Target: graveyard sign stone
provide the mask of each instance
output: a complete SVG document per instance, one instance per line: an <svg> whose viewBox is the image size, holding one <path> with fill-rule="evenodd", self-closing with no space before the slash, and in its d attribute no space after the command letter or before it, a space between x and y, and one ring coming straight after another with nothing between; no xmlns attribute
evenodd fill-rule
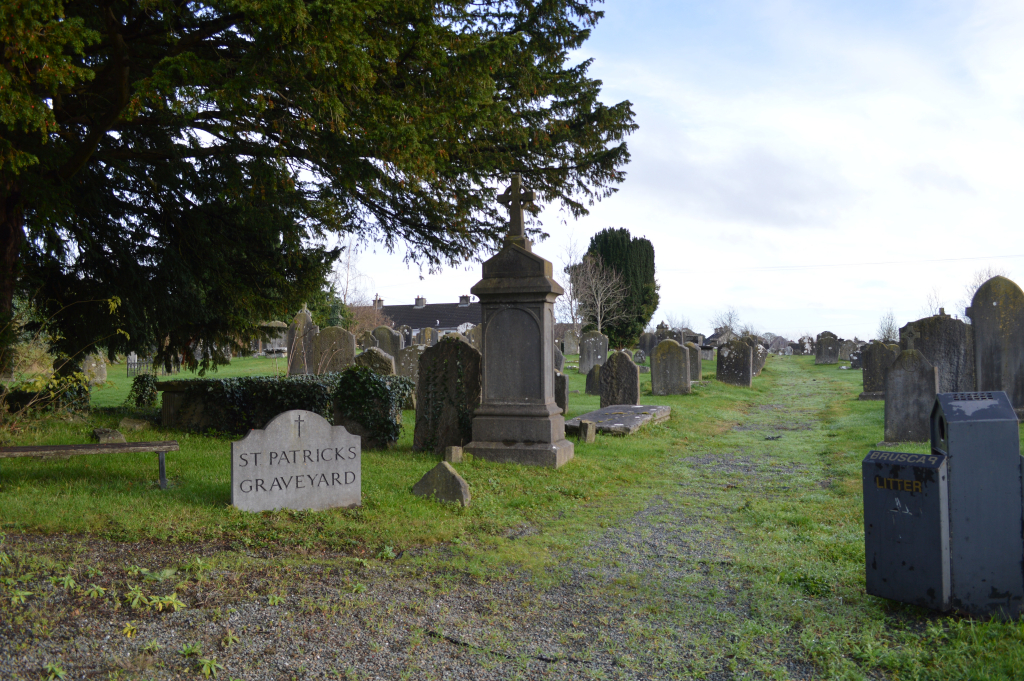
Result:
<svg viewBox="0 0 1024 681"><path fill-rule="evenodd" d="M464 448L473 455L490 461L559 467L573 458L574 445L565 439L564 420L554 395L554 301L564 291L553 278L552 264L532 252L532 243L526 238L523 223L523 203L532 201L532 191L521 191L519 177L515 176L509 189L501 198L511 214L509 232L500 251L483 264L482 278L470 291L480 299L483 326L482 397L472 421L472 441Z"/></svg>
<svg viewBox="0 0 1024 681"><path fill-rule="evenodd" d="M899 346L892 344L885 344L878 341L872 341L862 350L863 377L863 391L858 399L865 400L883 400L885 395L885 387L884 383L885 373L899 354Z"/></svg>
<svg viewBox="0 0 1024 681"><path fill-rule="evenodd" d="M588 374L593 366L603 364L608 354L609 342L607 336L596 331L591 331L583 334L580 344L578 373L583 374Z"/></svg>
<svg viewBox="0 0 1024 681"><path fill-rule="evenodd" d="M929 423L931 409L938 391L938 371L916 350L909 349L902 352L885 373L884 437L887 442L918 442L927 440L930 432Z"/></svg>
<svg viewBox="0 0 1024 681"><path fill-rule="evenodd" d="M815 360L815 365L830 364L834 364L838 363L840 348L839 338L834 334L828 331L825 331L817 336L814 346Z"/></svg>
<svg viewBox="0 0 1024 681"><path fill-rule="evenodd" d="M862 473L867 594L942 611L948 610L950 602L950 559L947 457L937 453L919 454L879 451L871 451L862 462Z"/></svg>
<svg viewBox="0 0 1024 681"><path fill-rule="evenodd" d="M639 370L627 353L620 351L610 353L600 372L600 404L601 408L609 407L613 405L639 405Z"/></svg>
<svg viewBox="0 0 1024 681"><path fill-rule="evenodd" d="M723 383L745 387L752 387L753 367L753 351L750 345L739 339L735 339L719 347L716 371L716 379Z"/></svg>
<svg viewBox="0 0 1024 681"><path fill-rule="evenodd" d="M966 392L973 391L975 387L974 372L973 331L971 326L946 314L940 308L940 314L912 322L900 329L901 349L917 349L939 370L940 392Z"/></svg>
<svg viewBox="0 0 1024 681"><path fill-rule="evenodd" d="M287 331L288 376L316 374L317 360L315 349L315 339L319 332L319 327L313 324L310 312L304 303L303 308L296 315Z"/></svg>
<svg viewBox="0 0 1024 681"><path fill-rule="evenodd" d="M393 357L396 357L398 352L404 347L403 339L400 333L387 326L382 325L375 328L372 333L377 342L377 347Z"/></svg>
<svg viewBox="0 0 1024 681"><path fill-rule="evenodd" d="M939 394L931 411L930 427L932 455L946 455L948 464L951 595L950 604L956 610L977 617L1019 618L1024 612L1024 538L1024 507L1018 419L1008 396L1002 391Z"/></svg>
<svg viewBox="0 0 1024 681"><path fill-rule="evenodd" d="M325 328L316 336L314 345L317 362L317 373L322 374L342 371L353 363L356 345L355 336L343 328L335 326Z"/></svg>
<svg viewBox="0 0 1024 681"><path fill-rule="evenodd" d="M702 381L702 354L701 349L695 342L687 342L683 344L689 354L690 378L691 384Z"/></svg>
<svg viewBox="0 0 1024 681"><path fill-rule="evenodd" d="M984 283L975 293L971 306L966 312L972 321L976 389L980 391L1005 391L1019 417L1024 413L1024 353L1020 350L1024 341L1024 293L1013 281L1001 276L996 276Z"/></svg>
<svg viewBox="0 0 1024 681"><path fill-rule="evenodd" d="M278 415L261 430L253 428L242 440L231 443L231 504L242 510L255 512L279 509L318 510L339 507L355 507L361 505L361 447L360 438L348 432L344 427L332 425L317 413L301 410L291 410Z"/></svg>
<svg viewBox="0 0 1024 681"><path fill-rule="evenodd" d="M586 377L585 388L585 394L592 395L600 395L600 377L601 365L594 365L588 373Z"/></svg>
<svg viewBox="0 0 1024 681"><path fill-rule="evenodd" d="M464 446L472 440L473 414L481 399L481 353L459 335L449 335L422 353L419 360L415 424L413 447L414 451L431 451L440 455L447 446Z"/></svg>
<svg viewBox="0 0 1024 681"><path fill-rule="evenodd" d="M390 375L395 373L395 362L393 357L377 347L371 347L355 357L354 364L358 366L364 366L369 368L376 373L383 375Z"/></svg>
<svg viewBox="0 0 1024 681"><path fill-rule="evenodd" d="M690 394L691 390L689 359L689 350L670 338L659 343L651 357L651 377L652 395L662 395Z"/></svg>

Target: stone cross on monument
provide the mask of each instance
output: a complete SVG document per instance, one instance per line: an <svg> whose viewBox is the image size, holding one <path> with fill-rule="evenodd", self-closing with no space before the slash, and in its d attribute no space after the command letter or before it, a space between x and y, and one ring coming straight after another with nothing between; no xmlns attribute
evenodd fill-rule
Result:
<svg viewBox="0 0 1024 681"><path fill-rule="evenodd" d="M914 326L909 326L907 330L903 335L903 338L907 341L907 350L914 350L914 343L915 339L919 339L921 335Z"/></svg>
<svg viewBox="0 0 1024 681"><path fill-rule="evenodd" d="M528 204L534 201L535 196L533 190L521 190L521 178L520 174L513 174L511 182L511 186L503 193L497 197L497 201L508 208L510 216L509 225L509 231L505 240L532 252L532 243L525 237L524 212L524 204Z"/></svg>

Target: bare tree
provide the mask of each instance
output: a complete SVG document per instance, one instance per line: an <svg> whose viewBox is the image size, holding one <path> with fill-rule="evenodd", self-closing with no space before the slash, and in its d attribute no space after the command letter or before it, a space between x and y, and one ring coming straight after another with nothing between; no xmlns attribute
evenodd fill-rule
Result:
<svg viewBox="0 0 1024 681"><path fill-rule="evenodd" d="M368 292L373 286L373 280L358 269L359 254L357 241L350 235L344 244L342 254L334 268L332 282L343 303L347 306L361 306L370 304L370 297Z"/></svg>
<svg viewBox="0 0 1024 681"><path fill-rule="evenodd" d="M738 331L733 331L741 336L746 336L757 337L761 335L759 329L753 324L749 322L745 322Z"/></svg>
<svg viewBox="0 0 1024 681"><path fill-rule="evenodd" d="M944 304L938 286L933 286L927 294L925 302L924 311L924 316L934 316L939 314L940 309L944 308Z"/></svg>
<svg viewBox="0 0 1024 681"><path fill-rule="evenodd" d="M731 305L724 310L717 311L709 321L714 331L725 330L735 333L740 322L738 313Z"/></svg>
<svg viewBox="0 0 1024 681"><path fill-rule="evenodd" d="M559 281L565 292L556 299L555 308L557 318L564 323L569 324L574 334L579 337L584 321L584 315L582 310L576 281L570 274L572 268L581 261L582 251L576 239L575 234L571 232L559 258L563 274Z"/></svg>
<svg viewBox="0 0 1024 681"><path fill-rule="evenodd" d="M888 343L899 342L899 329L892 309L891 309L881 316L877 332L878 340Z"/></svg>
<svg viewBox="0 0 1024 681"><path fill-rule="evenodd" d="M669 327L673 329L681 329L686 328L692 331L691 320L686 316L679 313L665 313L665 320Z"/></svg>
<svg viewBox="0 0 1024 681"><path fill-rule="evenodd" d="M981 286L990 279L996 276L1008 276L1008 272L1004 269L990 266L975 271L971 278L964 288L964 297L957 304L957 309L960 315L965 321L969 321L966 314L966 309L971 306L974 295Z"/></svg>
<svg viewBox="0 0 1024 681"><path fill-rule="evenodd" d="M371 331L379 326L392 326L392 320L380 310L370 300L369 304L354 305L349 307L353 320L351 326L348 330L357 336L364 331Z"/></svg>
<svg viewBox="0 0 1024 681"><path fill-rule="evenodd" d="M625 318L628 314L623 305L629 290L621 275L611 268L603 265L598 255L585 255L580 263L570 266L569 273L579 304L580 317L587 323L593 323L600 333L603 327Z"/></svg>

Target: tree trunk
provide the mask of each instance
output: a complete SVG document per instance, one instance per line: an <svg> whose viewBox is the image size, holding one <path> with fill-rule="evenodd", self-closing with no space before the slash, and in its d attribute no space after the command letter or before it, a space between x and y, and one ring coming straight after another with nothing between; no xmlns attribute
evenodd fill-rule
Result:
<svg viewBox="0 0 1024 681"><path fill-rule="evenodd" d="M6 375L10 370L11 355L10 348L14 341L15 333L13 326L13 301L22 246L24 241L24 208L20 191L14 182L0 178L0 375Z"/></svg>

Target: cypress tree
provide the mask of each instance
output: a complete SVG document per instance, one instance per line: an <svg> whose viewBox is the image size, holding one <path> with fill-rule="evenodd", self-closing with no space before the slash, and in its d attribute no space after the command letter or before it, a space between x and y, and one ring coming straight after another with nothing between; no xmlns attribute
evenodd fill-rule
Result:
<svg viewBox="0 0 1024 681"><path fill-rule="evenodd" d="M623 318L610 324L602 330L609 338L611 345L615 347L631 347L636 342L650 321L659 303L659 286L655 279L654 247L650 241L642 237L633 237L626 228L608 228L593 236L587 252L600 256L602 262L620 274L628 287L628 292L623 304L627 312Z"/></svg>

